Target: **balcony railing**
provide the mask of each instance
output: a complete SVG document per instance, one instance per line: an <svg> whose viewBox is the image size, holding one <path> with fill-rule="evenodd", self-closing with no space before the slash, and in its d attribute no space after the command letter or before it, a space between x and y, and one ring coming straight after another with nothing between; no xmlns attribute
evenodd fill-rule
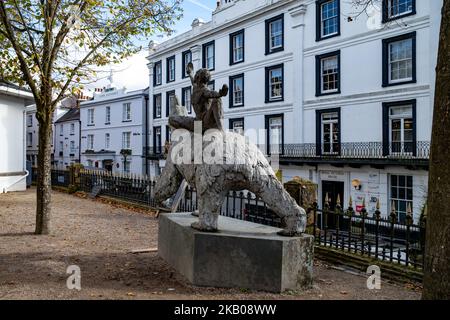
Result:
<svg viewBox="0 0 450 320"><path fill-rule="evenodd" d="M319 151L317 143L291 144L284 144L280 151L280 159L285 160L291 159L294 160L298 159L313 160L372 160L383 160L392 161L403 160L412 162L416 161L424 162L428 161L430 152L430 141L420 141L413 144L403 144L393 143L386 145L381 142L346 142L333 146L333 152L325 152L329 149L327 145L319 145ZM152 147L144 148L144 154L151 158L159 159L163 158L164 150L164 146L158 148ZM259 145L260 150L267 155L267 146L263 145Z"/></svg>
<svg viewBox="0 0 450 320"><path fill-rule="evenodd" d="M279 156L282 158L303 158L326 159L332 158L335 159L375 159L428 160L430 152L430 141L420 141L416 143L414 148L413 144L403 144L393 143L385 145L381 142L352 142L340 143L338 148L334 148L333 152L325 152L329 149L327 145L320 145L319 151L317 143L295 144L284 144L283 153Z"/></svg>

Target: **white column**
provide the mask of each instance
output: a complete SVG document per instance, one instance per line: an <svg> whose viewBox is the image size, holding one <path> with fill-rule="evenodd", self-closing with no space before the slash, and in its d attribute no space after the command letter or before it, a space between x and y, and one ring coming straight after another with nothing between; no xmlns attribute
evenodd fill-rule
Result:
<svg viewBox="0 0 450 320"><path fill-rule="evenodd" d="M293 143L303 143L304 141L303 107L304 93L304 80L303 59L304 37L304 16L306 12L306 7L303 3L288 10L292 20L292 31L290 35L294 42L293 51L293 62L294 66L293 77L293 97L294 123L293 130L295 130L293 134L294 139Z"/></svg>
<svg viewBox="0 0 450 320"><path fill-rule="evenodd" d="M194 68L194 72L195 72L202 68L201 53L201 47L200 45L196 45L190 48L190 49L192 53L192 61Z"/></svg>

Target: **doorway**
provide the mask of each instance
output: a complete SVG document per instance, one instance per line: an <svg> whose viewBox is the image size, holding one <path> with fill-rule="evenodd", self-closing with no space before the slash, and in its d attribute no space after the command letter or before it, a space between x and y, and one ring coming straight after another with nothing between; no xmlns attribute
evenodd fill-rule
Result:
<svg viewBox="0 0 450 320"><path fill-rule="evenodd" d="M103 160L103 168L110 172L112 172L113 165L113 161L111 160Z"/></svg>
<svg viewBox="0 0 450 320"><path fill-rule="evenodd" d="M328 194L329 211L334 211L336 206L336 202L338 195L340 199L341 207L343 207L344 197L344 182L336 181L322 181L322 209L324 208L325 200L327 194ZM334 214L328 214L327 219L327 226L330 228L335 228L336 222Z"/></svg>

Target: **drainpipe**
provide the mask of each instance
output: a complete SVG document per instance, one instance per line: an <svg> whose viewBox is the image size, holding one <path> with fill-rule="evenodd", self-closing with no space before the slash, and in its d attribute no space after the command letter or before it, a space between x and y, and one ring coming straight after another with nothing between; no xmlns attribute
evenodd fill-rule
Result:
<svg viewBox="0 0 450 320"><path fill-rule="evenodd" d="M148 120L149 110L148 112L149 104L149 98L147 95L145 98L145 122L144 120L145 126L145 130L144 128L145 134L145 154L143 155L145 160L145 171L146 175L149 175L149 172L147 154L149 145L148 144Z"/></svg>

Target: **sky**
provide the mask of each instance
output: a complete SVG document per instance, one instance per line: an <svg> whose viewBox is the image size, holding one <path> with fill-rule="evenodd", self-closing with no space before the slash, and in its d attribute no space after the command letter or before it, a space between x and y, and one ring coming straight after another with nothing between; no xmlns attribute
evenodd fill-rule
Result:
<svg viewBox="0 0 450 320"><path fill-rule="evenodd" d="M116 86L120 88L125 87L129 90L145 89L149 84L147 64L146 56L148 55L148 51L146 47L148 43L152 39L157 42L161 42L167 39L157 35L149 39L143 45L143 50L139 53L122 62L121 64L111 66L106 68L104 77L89 87L94 88L105 87L110 82L106 79L111 69L113 72L113 81ZM208 22L211 18L211 14L216 6L216 0L183 0L182 6L184 11L183 14L183 18L174 25L175 32L173 36L180 34L189 30L192 22L195 18L200 18Z"/></svg>

